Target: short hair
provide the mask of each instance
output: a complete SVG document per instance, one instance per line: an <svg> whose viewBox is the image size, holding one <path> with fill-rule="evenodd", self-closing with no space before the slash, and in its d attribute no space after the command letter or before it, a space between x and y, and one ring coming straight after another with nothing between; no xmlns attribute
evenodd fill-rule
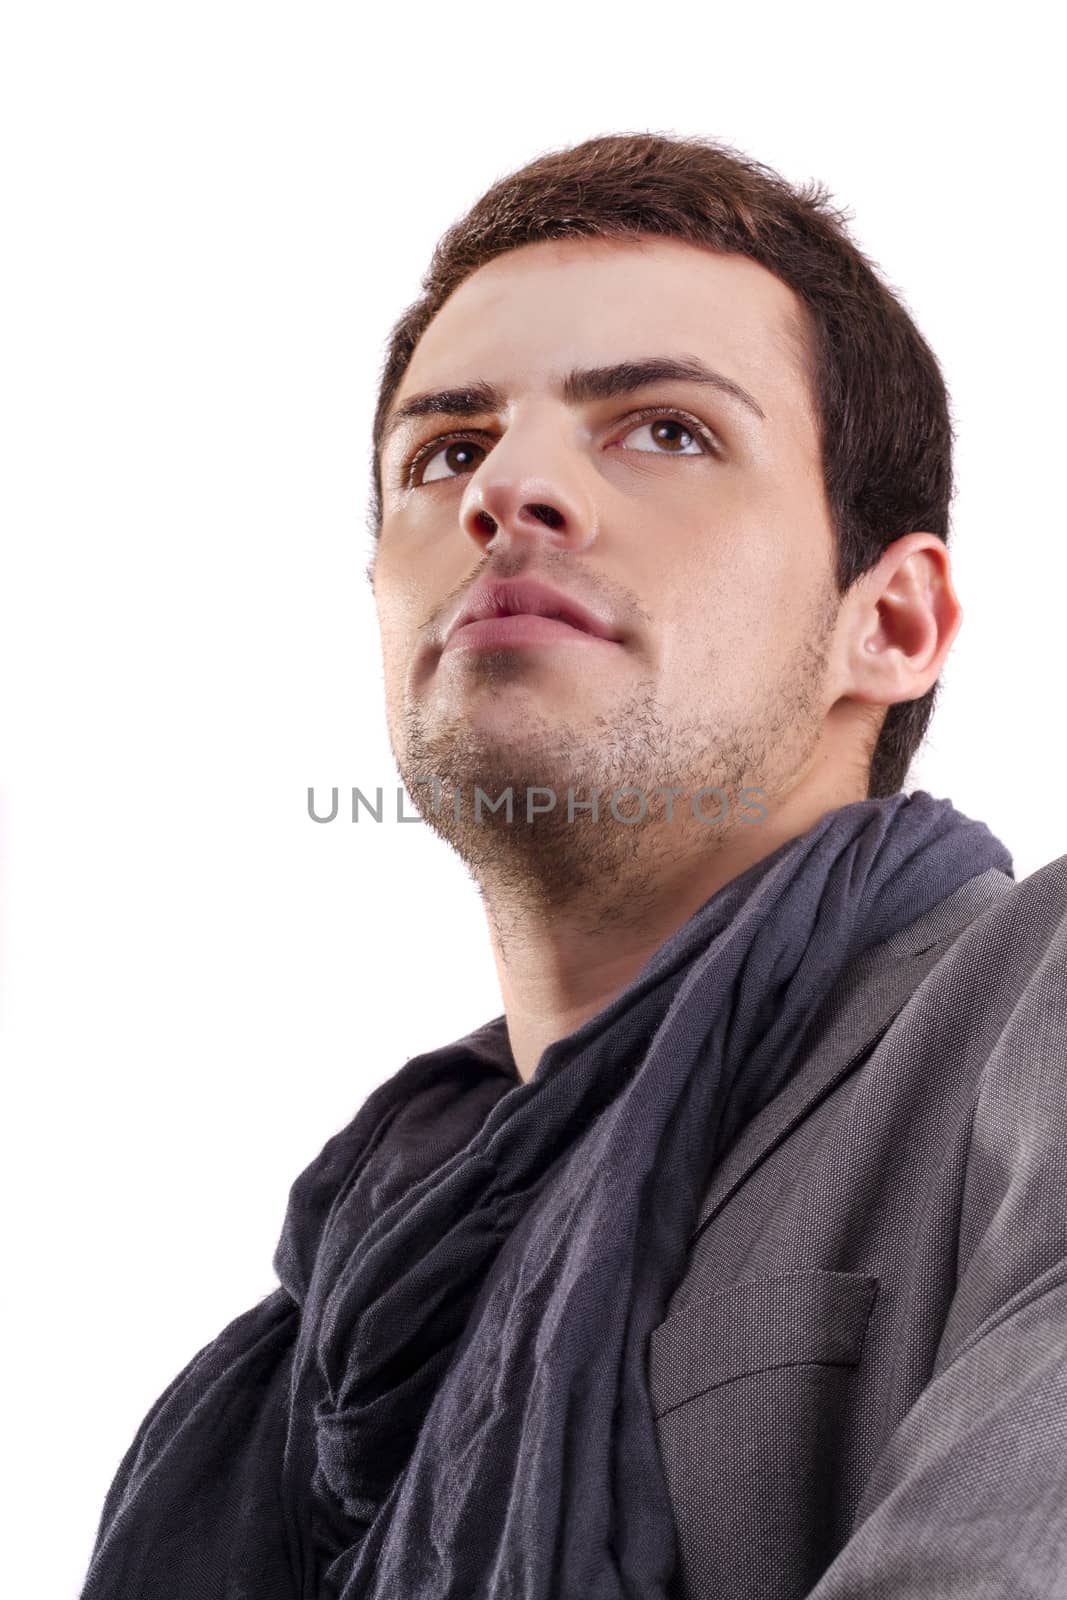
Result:
<svg viewBox="0 0 1067 1600"><path fill-rule="evenodd" d="M383 524L380 463L383 424L421 335L446 300L465 279L491 260L523 245L566 238L655 236L750 258L766 268L797 293L801 306L804 375L811 391L826 495L837 548L836 585L840 597L878 561L889 544L911 531L925 530L948 544L953 432L948 397L938 361L905 308L847 232L848 212L835 206L823 182L793 186L770 168L721 142L650 132L606 134L542 156L494 183L439 240L422 283L422 293L397 320L387 343L373 428L370 532L377 541ZM900 790L932 716L940 679L921 697L888 706L869 755L868 798L889 796Z"/></svg>

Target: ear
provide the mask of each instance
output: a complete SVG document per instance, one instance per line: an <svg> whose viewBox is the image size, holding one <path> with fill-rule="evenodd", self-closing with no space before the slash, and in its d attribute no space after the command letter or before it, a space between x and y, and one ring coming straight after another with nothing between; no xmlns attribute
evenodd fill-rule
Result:
<svg viewBox="0 0 1067 1600"><path fill-rule="evenodd" d="M953 587L949 552L941 539L924 531L904 535L887 548L875 567L858 579L844 602L852 616L845 637L845 695L864 704L885 705L921 698L937 679L963 619L963 610Z"/></svg>

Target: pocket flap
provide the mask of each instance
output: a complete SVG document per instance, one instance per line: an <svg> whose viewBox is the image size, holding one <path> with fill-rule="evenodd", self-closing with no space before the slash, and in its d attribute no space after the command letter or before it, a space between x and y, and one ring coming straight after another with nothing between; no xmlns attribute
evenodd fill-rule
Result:
<svg viewBox="0 0 1067 1600"><path fill-rule="evenodd" d="M656 1416L697 1395L740 1376L773 1368L808 1363L855 1366L859 1360L866 1329L880 1280L863 1274L814 1270L742 1280L673 1312L652 1332L649 1350L649 1384Z"/></svg>

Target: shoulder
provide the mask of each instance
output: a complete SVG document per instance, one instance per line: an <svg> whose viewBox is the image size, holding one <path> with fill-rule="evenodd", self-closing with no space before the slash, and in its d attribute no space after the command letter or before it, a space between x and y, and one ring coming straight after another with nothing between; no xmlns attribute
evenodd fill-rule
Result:
<svg viewBox="0 0 1067 1600"><path fill-rule="evenodd" d="M1007 1033L1017 1033L1021 1024L1035 1025L1042 1016L1053 1026L1067 1014L1067 857L1062 855L1018 882L1012 882L964 928L957 939L946 941L942 957L933 970L933 990L944 990L943 1000L954 1002L974 1033L978 1031L991 1043L991 1030L1000 1027Z"/></svg>
<svg viewBox="0 0 1067 1600"><path fill-rule="evenodd" d="M1025 1127L1028 1106L1036 1117L1038 1103L1061 1105L1067 1129L1067 858L1064 854L1012 886L968 926L931 973L927 1009L941 1014L943 1042L951 1031L981 1068L976 1085L976 1110L986 1118L1005 1112L1004 1134L1014 1124L1016 1141L1031 1137Z"/></svg>
<svg viewBox="0 0 1067 1600"><path fill-rule="evenodd" d="M1063 854L1016 883L1005 904L1022 910L1040 926L1053 927L1067 922L1067 854Z"/></svg>
<svg viewBox="0 0 1067 1600"><path fill-rule="evenodd" d="M959 1240L959 1304L966 1312L964 1326L976 1327L1029 1285L1067 1262L1067 1213L1061 1200L1067 1185L1067 856L1058 858L1024 880L989 913L973 949L972 965L975 1000L962 1017L984 1059L974 1096Z"/></svg>

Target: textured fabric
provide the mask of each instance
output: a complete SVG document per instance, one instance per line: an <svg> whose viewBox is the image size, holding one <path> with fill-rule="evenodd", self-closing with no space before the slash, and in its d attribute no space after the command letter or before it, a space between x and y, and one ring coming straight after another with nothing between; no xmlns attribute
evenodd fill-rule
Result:
<svg viewBox="0 0 1067 1600"><path fill-rule="evenodd" d="M931 913L852 964L809 1028L804 1062L780 1095L751 1122L711 1177L690 1242L686 1269L650 1345L650 1388L679 1539L679 1600L1067 1600L1067 861L1066 855L1017 884L995 871L973 880Z"/></svg>
<svg viewBox="0 0 1067 1600"><path fill-rule="evenodd" d="M673 1496L664 1472L646 1366L650 1339L682 1274L710 1176L803 1062L805 1031L845 968L991 868L1010 875L1010 856L986 828L923 793L841 807L719 891L654 956L620 998L544 1054L530 1083L519 1083L499 1020L453 1046L416 1058L382 1086L294 1185L276 1265L283 1288L233 1324L185 1370L147 1419L108 1497L85 1599L122 1594L397 1596L648 1597L671 1594L677 1563ZM823 1275L816 1291L788 1300L787 1345L838 1315L840 1362L852 1360L866 1314L842 1276ZM249 1384L261 1397L249 1445ZM704 1474L714 1482L716 1440L710 1440ZM282 1463L274 1446L285 1426Z"/></svg>

